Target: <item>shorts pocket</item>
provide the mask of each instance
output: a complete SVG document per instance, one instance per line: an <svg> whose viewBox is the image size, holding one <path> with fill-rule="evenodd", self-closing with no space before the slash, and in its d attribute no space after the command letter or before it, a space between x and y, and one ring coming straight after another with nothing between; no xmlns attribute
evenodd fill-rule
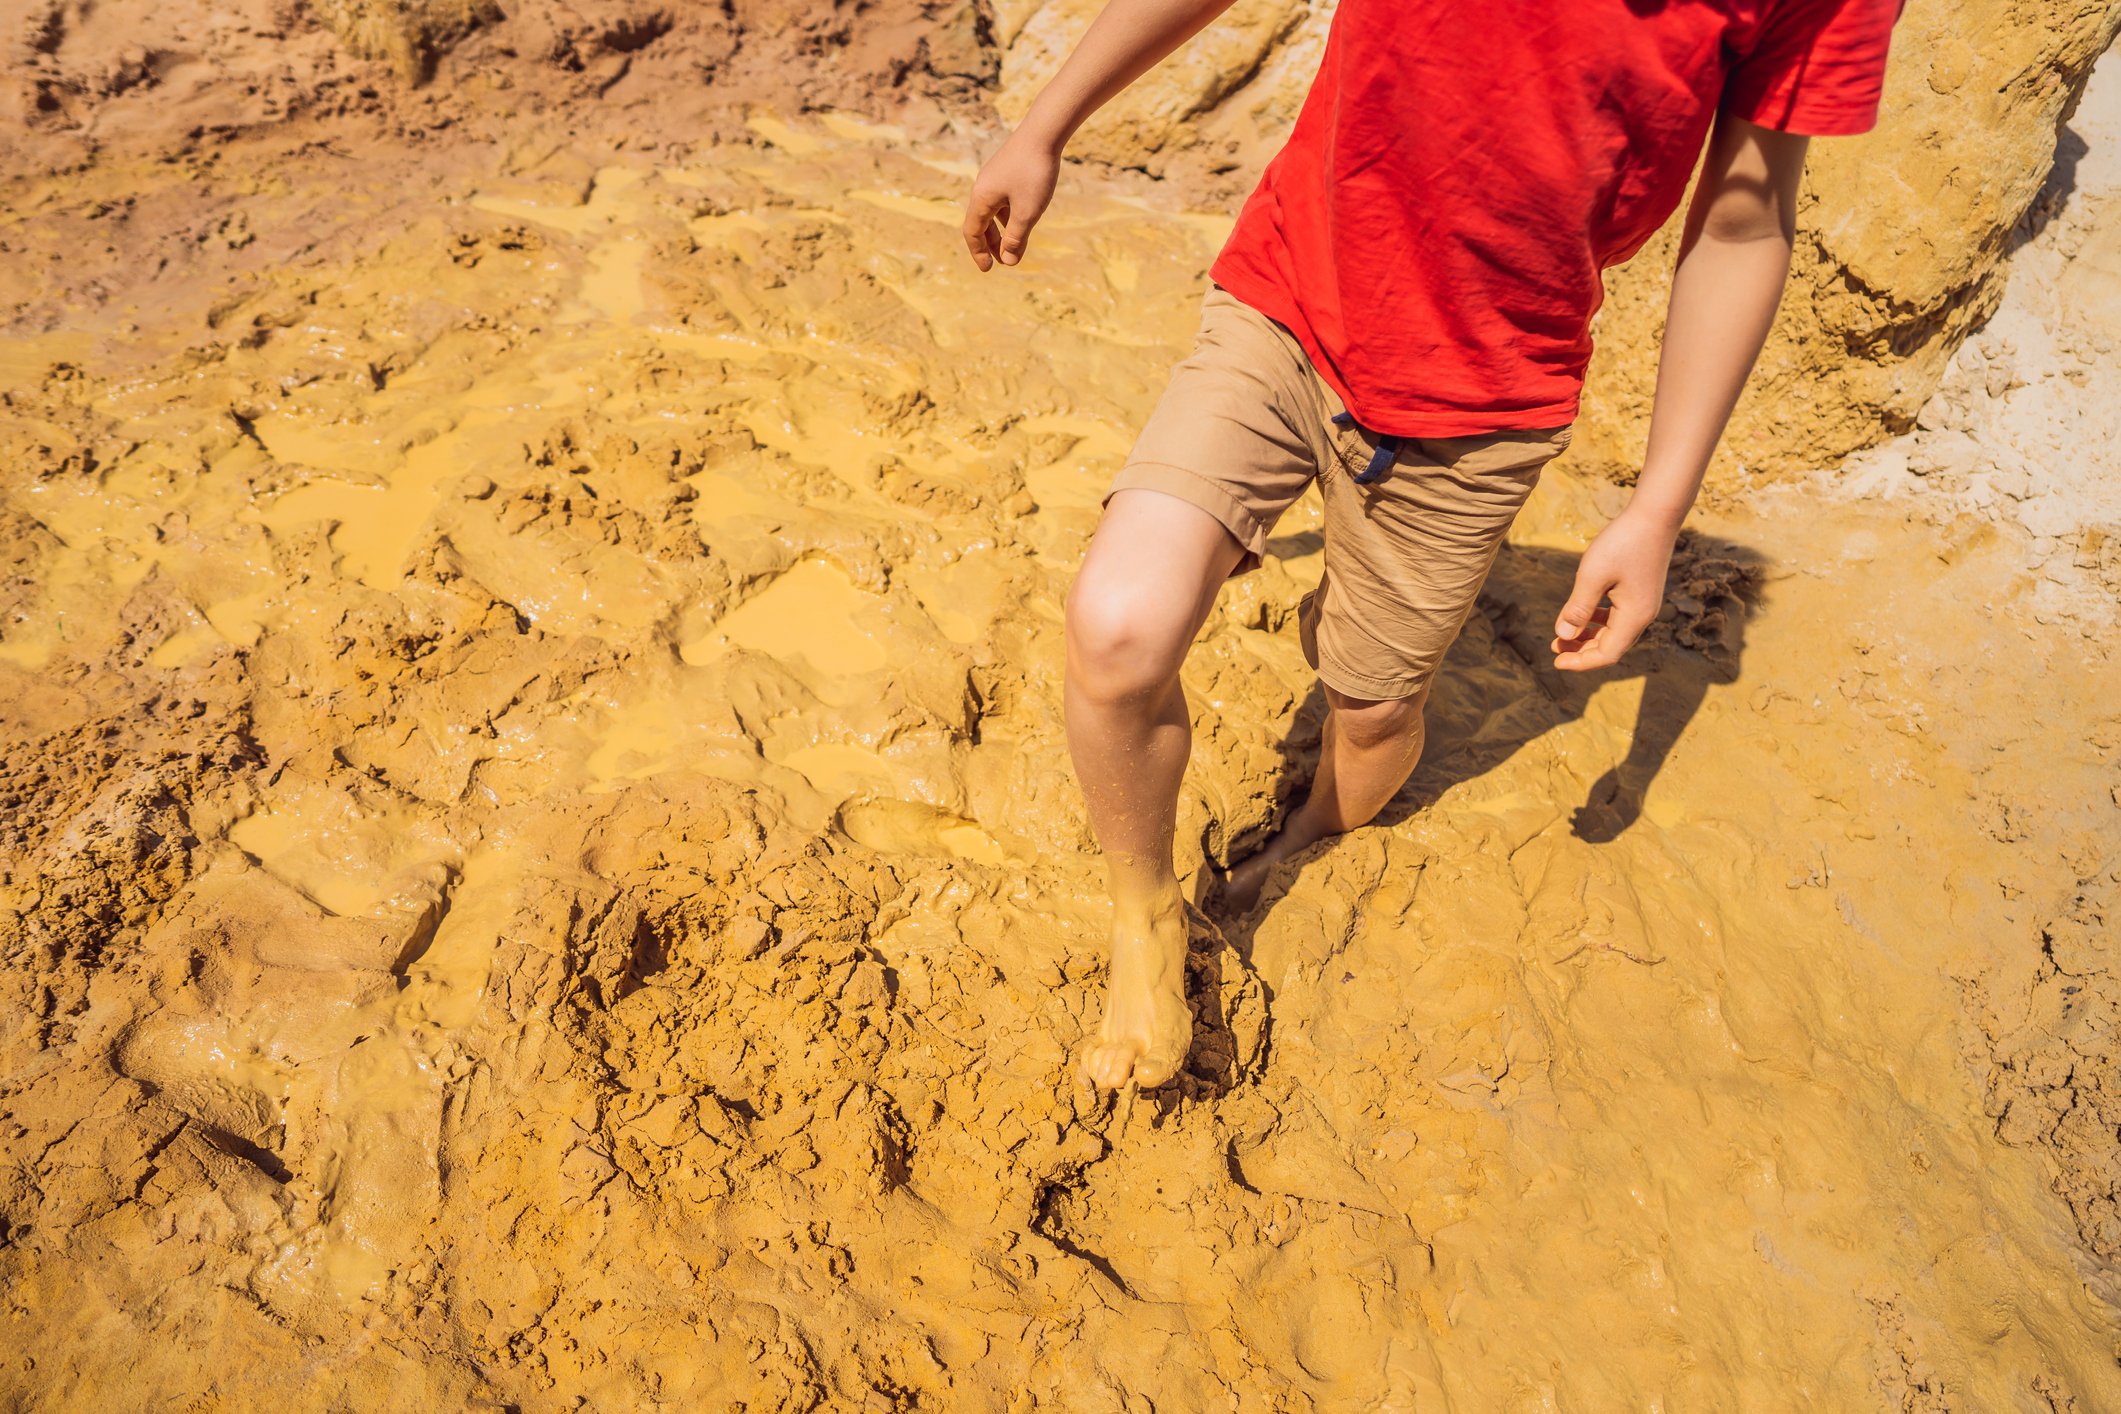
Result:
<svg viewBox="0 0 2121 1414"><path fill-rule="evenodd" d="M1356 481L1357 477L1366 471L1379 447L1379 437L1356 425L1342 425L1328 423L1329 454L1321 471L1322 476L1328 473L1342 475L1362 488L1364 484ZM1417 445L1415 439L1402 439L1400 445L1402 455L1413 453Z"/></svg>

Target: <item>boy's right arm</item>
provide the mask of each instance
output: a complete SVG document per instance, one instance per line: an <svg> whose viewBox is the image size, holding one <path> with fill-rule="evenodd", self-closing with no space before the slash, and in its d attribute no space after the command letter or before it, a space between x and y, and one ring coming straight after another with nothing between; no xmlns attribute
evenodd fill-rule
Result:
<svg viewBox="0 0 2121 1414"><path fill-rule="evenodd" d="M975 265L984 272L996 262L1013 266L1022 258L1031 229L1046 208L1056 184L1063 147L1083 121L1230 6L1234 0L1111 0L1084 34L1064 64L1043 89L1010 138L979 170L968 205L962 234Z"/></svg>

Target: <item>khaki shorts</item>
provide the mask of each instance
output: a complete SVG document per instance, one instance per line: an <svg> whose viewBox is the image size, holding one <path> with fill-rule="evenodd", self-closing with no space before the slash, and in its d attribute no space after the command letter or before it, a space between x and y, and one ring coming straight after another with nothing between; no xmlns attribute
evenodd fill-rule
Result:
<svg viewBox="0 0 2121 1414"><path fill-rule="evenodd" d="M1424 690L1469 614L1510 525L1547 463L1569 444L1571 427L1404 441L1388 473L1368 485L1353 480L1376 451L1376 439L1360 428L1333 423L1344 404L1287 329L1215 285L1205 297L1195 351L1180 364L1105 499L1127 488L1156 490L1195 504L1223 524L1245 549L1233 576L1259 566L1272 525L1316 477L1324 505L1324 572L1302 604L1299 619L1303 652L1323 683L1350 696L1377 700L1410 697Z"/></svg>

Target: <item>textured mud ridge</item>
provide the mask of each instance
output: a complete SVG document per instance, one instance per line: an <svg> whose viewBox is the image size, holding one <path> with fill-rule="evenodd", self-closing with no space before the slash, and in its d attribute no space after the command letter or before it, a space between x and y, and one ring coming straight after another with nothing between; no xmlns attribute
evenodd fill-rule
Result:
<svg viewBox="0 0 2121 1414"><path fill-rule="evenodd" d="M1558 463L1529 508L1437 690L1428 759L1382 825L1303 858L1254 917L1194 920L1195 1048L1177 1087L1122 1116L1068 1086L1068 1055L1096 1014L1104 917L1059 725L1060 604L1111 471L1188 339L1219 221L1157 212L1083 176L1041 229L1037 269L981 281L954 243L966 144L953 138L943 12L846 63L905 89L909 125L719 110L720 147L606 140L708 51L698 16L664 31L621 7L471 29L454 56L507 41L538 61L518 119L480 128L447 82L407 97L286 19L305 79L231 90L169 61L102 70L72 8L29 72L93 121L35 131L81 152L9 188L0 368L0 1388L9 1407L996 1409L2118 1408L2114 925L2121 683L2110 649L2112 233L2111 88L2093 90L1996 321L1958 356L1916 430L1842 475L1729 499L1684 539L1666 617L1622 672L1589 682L1549 672L1543 627L1615 492L1589 463ZM1266 566L1228 588L1188 673L1200 736L1183 816L1188 874L1266 829L1313 759L1318 709L1292 619L1321 562L1313 506L1279 526ZM119 156L127 102L264 104L162 161ZM277 92L359 108L400 135L368 146L264 112ZM714 63L730 86L778 52L835 52L822 6ZM967 25L980 52L1040 33L1027 10ZM1245 32L1279 53L1305 33L1263 7ZM186 49L203 63L272 20L255 15Z"/></svg>

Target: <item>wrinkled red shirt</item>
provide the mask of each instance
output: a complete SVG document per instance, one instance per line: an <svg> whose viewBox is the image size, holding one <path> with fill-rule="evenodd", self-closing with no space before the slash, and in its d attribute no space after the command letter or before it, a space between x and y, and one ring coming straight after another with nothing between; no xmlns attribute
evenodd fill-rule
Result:
<svg viewBox="0 0 2121 1414"><path fill-rule="evenodd" d="M1574 419L1606 268L1632 256L1677 208L1718 107L1772 129L1816 135L1861 133L1875 124L1891 32L1902 0L1342 0L1330 29L1322 65L1286 145L1265 171L1210 272L1217 284L1291 330L1358 422L1375 432L1434 437L1557 426Z"/></svg>

